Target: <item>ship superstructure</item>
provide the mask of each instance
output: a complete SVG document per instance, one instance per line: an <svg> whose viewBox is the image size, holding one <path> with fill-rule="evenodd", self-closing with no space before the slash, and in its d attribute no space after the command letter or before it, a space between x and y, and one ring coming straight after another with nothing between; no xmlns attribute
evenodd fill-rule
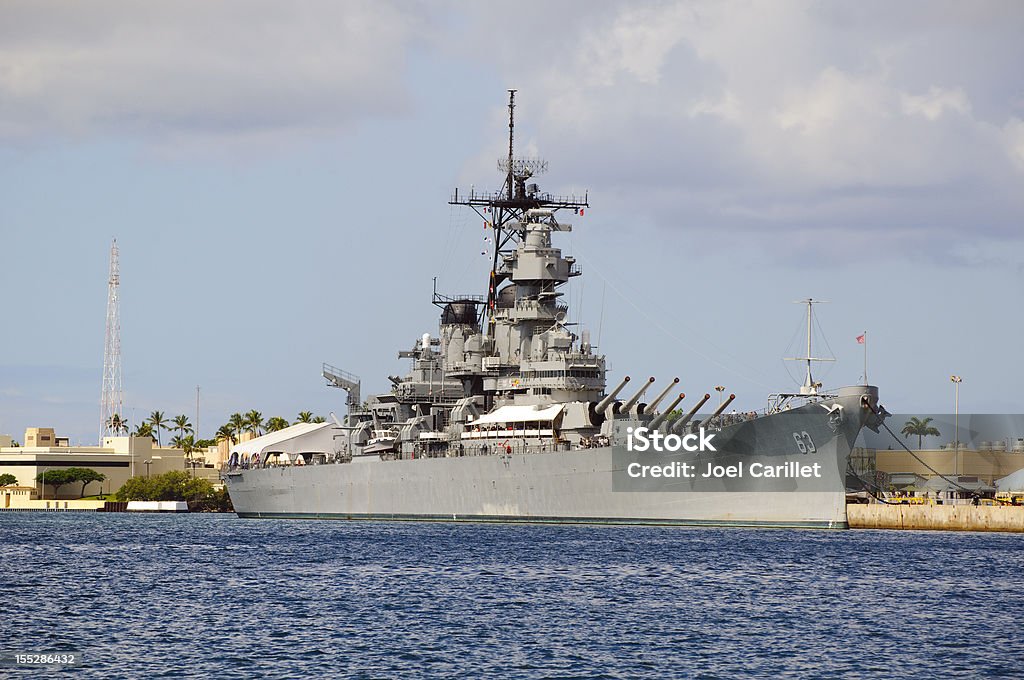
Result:
<svg viewBox="0 0 1024 680"><path fill-rule="evenodd" d="M857 386L822 395L811 377L809 345L807 384L798 393L774 395L765 412L724 415L734 396L724 397L710 415L697 415L711 397L706 392L684 411L677 377L645 402L655 377L632 384L628 375L607 391L607 359L591 344L588 333L569 323L563 287L582 273L578 263L558 247L558 238L573 228L562 216L589 208L588 196L557 196L542 192L534 177L546 169L546 162L513 156L515 91L509 91L509 155L498 163L505 179L500 191L455 193L450 202L476 211L489 230L493 250L486 295L446 295L434 290L432 301L441 311L438 336L423 333L398 355L412 363L406 376L390 376L391 391L360 401L359 378L324 364L324 378L349 392L348 414L337 426L331 451L300 451L302 465L279 466L273 452L240 445L226 480L238 513L244 516L318 517L751 524L845 526L845 469L850 448L862 425L876 426L880 416L875 387ZM640 427L677 437L713 428L723 448L721 462L774 465L805 459L809 453L826 459L827 478L812 484L739 485L730 481L650 487L624 479L626 433Z"/></svg>

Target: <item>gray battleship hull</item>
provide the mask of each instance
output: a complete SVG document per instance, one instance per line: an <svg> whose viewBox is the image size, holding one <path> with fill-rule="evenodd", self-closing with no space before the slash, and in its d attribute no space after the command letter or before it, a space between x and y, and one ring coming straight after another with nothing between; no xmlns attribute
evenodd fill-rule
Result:
<svg viewBox="0 0 1024 680"><path fill-rule="evenodd" d="M818 464L822 476L812 479L633 479L626 474L629 463L638 460L638 454L617 446L539 453L432 458L284 467L231 471L224 478L238 516L252 518L298 518L622 524L694 525L847 528L844 478L852 445L871 413L861 403L861 394L849 394L836 400L808 404L799 408L724 427L717 435L718 452L695 459L702 471L707 463L744 466L748 472L752 465ZM806 435L815 445L801 452L794 438ZM841 423L827 410L836 402L844 406ZM615 429L622 432L629 424L626 420Z"/></svg>

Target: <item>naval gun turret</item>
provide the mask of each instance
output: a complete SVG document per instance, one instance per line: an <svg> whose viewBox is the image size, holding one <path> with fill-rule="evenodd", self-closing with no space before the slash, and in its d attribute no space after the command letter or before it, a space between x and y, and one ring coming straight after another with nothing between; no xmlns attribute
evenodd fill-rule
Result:
<svg viewBox="0 0 1024 680"><path fill-rule="evenodd" d="M595 407L596 413L603 414L614 401L619 393L626 385L631 380L630 376L625 376L618 386L600 401Z"/></svg>
<svg viewBox="0 0 1024 680"><path fill-rule="evenodd" d="M645 414L649 414L653 412L657 406L680 381L679 377L675 377L671 383L653 400L645 406L644 405L643 412Z"/></svg>
<svg viewBox="0 0 1024 680"><path fill-rule="evenodd" d="M683 416L678 419L671 424L670 429L671 433L680 434L685 426L693 417L697 412L711 397L709 393L706 393L702 399L689 411Z"/></svg>
<svg viewBox="0 0 1024 680"><path fill-rule="evenodd" d="M647 390L655 381L655 377L652 376L633 396L615 410L619 413L628 413L639 400Z"/></svg>
<svg viewBox="0 0 1024 680"><path fill-rule="evenodd" d="M676 407L685 397L685 393L680 393L672 403L660 414L653 419L648 425L649 429L654 430L661 426L662 424Z"/></svg>
<svg viewBox="0 0 1024 680"><path fill-rule="evenodd" d="M704 422L710 422L714 419L718 417L732 402L735 398L735 394L730 394L728 398L722 403L720 405Z"/></svg>

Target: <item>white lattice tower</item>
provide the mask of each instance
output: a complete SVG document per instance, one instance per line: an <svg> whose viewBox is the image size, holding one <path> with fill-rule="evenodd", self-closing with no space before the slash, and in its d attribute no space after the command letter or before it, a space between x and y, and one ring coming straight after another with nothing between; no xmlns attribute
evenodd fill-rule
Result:
<svg viewBox="0 0 1024 680"><path fill-rule="evenodd" d="M108 288L108 299L107 303L104 360L101 403L100 438L101 446L103 437L120 434L111 427L113 416L123 417L123 389L121 359L119 299L119 252L115 238L111 246Z"/></svg>

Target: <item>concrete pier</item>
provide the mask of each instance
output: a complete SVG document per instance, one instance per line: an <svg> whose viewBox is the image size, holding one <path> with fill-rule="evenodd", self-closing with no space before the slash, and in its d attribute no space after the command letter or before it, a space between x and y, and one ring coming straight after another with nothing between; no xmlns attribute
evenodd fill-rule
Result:
<svg viewBox="0 0 1024 680"><path fill-rule="evenodd" d="M850 529L894 529L1007 532L1024 533L1024 506L924 505L850 504L846 507Z"/></svg>

